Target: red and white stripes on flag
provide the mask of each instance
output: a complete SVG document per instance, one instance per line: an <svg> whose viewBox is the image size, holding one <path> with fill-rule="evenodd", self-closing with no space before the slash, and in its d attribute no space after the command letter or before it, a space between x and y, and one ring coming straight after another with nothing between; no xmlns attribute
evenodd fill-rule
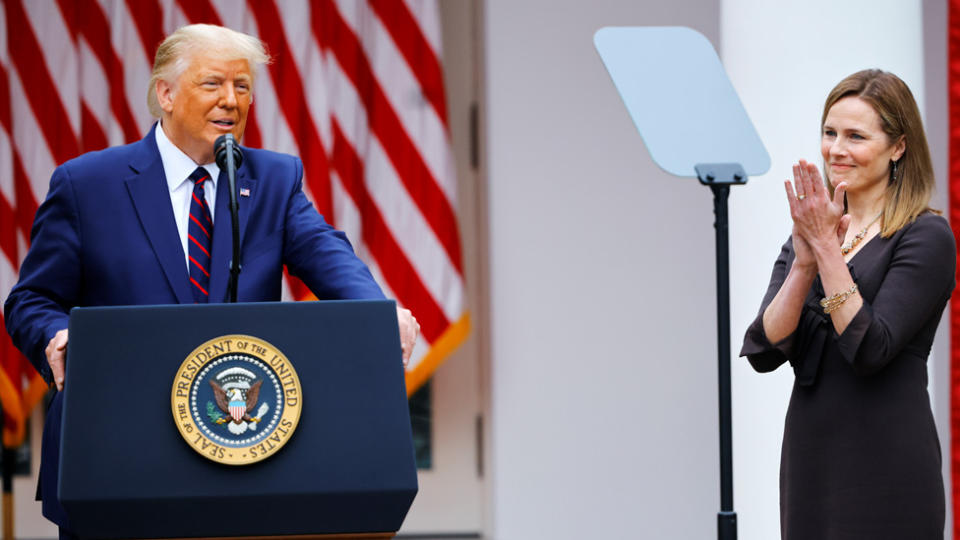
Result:
<svg viewBox="0 0 960 540"><path fill-rule="evenodd" d="M155 48L166 35L182 25L201 22L224 25L262 38L275 61L258 73L244 144L297 155L304 163L304 189L328 222L345 231L389 297L413 311L421 325L421 336L407 371L408 393L419 387L467 334L470 320L464 305L464 276L456 208L456 190L442 72L439 11L436 0L71 0L0 0L0 301L9 293L28 245L31 224L55 166L83 152L141 139L153 122L145 102ZM0 356L6 378L0 373L0 397L18 388L33 371L12 349L3 332ZM290 277L285 286L286 298L309 299L309 290ZM17 392L22 413L33 406Z"/></svg>
<svg viewBox="0 0 960 540"><path fill-rule="evenodd" d="M948 69L949 159L949 211L948 215L958 248L960 248L960 0L951 0L948 4ZM952 538L960 540L960 288L955 288L950 303L951 351L950 386L950 438L951 485L948 492L951 497L950 504L954 515ZM960 265L958 265L956 278L960 281Z"/></svg>

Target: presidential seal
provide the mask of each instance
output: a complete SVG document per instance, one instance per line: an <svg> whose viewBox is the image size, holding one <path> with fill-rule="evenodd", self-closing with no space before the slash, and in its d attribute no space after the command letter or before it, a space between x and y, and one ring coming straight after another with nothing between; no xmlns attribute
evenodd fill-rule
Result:
<svg viewBox="0 0 960 540"><path fill-rule="evenodd" d="M289 440L297 425L302 407L302 394L300 381L292 365L281 351L266 341L248 335L228 335L212 339L194 349L178 369L172 389L172 413L180 434L193 449L208 459L230 465L245 465L271 457Z"/></svg>

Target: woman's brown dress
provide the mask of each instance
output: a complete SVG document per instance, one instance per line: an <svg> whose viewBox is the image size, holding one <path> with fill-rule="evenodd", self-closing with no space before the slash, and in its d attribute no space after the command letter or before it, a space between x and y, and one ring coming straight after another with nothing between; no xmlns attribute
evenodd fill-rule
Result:
<svg viewBox="0 0 960 540"><path fill-rule="evenodd" d="M808 294L796 332L779 344L771 344L765 337L761 315L784 281L794 257L792 240L783 245L758 316L747 330L741 352L758 372L769 372L789 361L796 375L785 423L780 475L781 532L784 540L943 539L945 508L940 449L927 391L927 360L940 316L955 286L956 246L949 226L944 218L928 212L889 238L874 237L861 247L847 265L865 303L841 336L818 304L824 293L818 277Z"/></svg>

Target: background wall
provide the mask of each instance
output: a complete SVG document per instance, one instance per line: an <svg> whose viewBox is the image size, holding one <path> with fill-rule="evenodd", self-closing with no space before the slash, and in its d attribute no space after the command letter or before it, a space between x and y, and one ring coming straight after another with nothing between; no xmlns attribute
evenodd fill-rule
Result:
<svg viewBox="0 0 960 540"><path fill-rule="evenodd" d="M934 203L936 207L946 211L949 203L948 174L949 151L947 77L947 30L948 10L945 1L924 0L922 4L923 20L925 126L932 155L937 185L937 193ZM947 517L945 538L952 538L954 518L951 505L952 486L950 457L951 453L950 404L951 368L949 314L949 304L938 328L938 338L935 342L929 362L931 378L931 398L942 450L944 479L947 492Z"/></svg>
<svg viewBox="0 0 960 540"><path fill-rule="evenodd" d="M677 179L662 172L651 160L594 48L592 34L604 25L687 25L718 43L719 3L708 1L491 1L485 4L486 91L491 303L491 398L490 469L492 526L487 535L498 540L613 538L709 538L714 535L719 498L716 396L716 351L712 195L694 179Z"/></svg>
<svg viewBox="0 0 960 540"><path fill-rule="evenodd" d="M732 354L734 361L734 440L735 502L742 539L768 540L779 536L778 471L783 421L792 383L790 370L759 376L737 357L743 331L755 316L774 260L791 227L781 184L799 157L819 161L819 119L825 93L844 76L869 66L894 71L910 85L926 117L941 190L934 205L946 206L945 2L920 0L767 2L752 0L662 2L489 1L485 5L486 96L491 308L490 407L491 522L486 534L496 539L616 537L713 538L718 507L713 217L710 192L694 180L670 178L652 163L591 44L592 32L605 25L685 25L701 31L714 43L771 156L772 169L731 194ZM931 359L931 392L942 443L949 445L947 334L942 332Z"/></svg>

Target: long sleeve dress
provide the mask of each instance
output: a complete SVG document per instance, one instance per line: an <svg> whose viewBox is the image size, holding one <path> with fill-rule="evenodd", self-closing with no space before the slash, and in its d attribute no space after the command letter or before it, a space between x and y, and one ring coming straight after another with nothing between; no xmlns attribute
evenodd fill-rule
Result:
<svg viewBox="0 0 960 540"><path fill-rule="evenodd" d="M956 246L950 227L944 218L928 212L886 239L878 235L863 245L847 265L865 303L840 336L818 303L825 293L817 276L805 300L797 330L782 342L770 344L763 327L762 315L783 283L795 257L791 239L784 243L758 315L746 332L741 352L758 372L769 372L789 361L796 375L786 417L780 469L781 532L783 540L943 539L945 508L940 449L927 391L927 359L941 314L955 286Z"/></svg>

